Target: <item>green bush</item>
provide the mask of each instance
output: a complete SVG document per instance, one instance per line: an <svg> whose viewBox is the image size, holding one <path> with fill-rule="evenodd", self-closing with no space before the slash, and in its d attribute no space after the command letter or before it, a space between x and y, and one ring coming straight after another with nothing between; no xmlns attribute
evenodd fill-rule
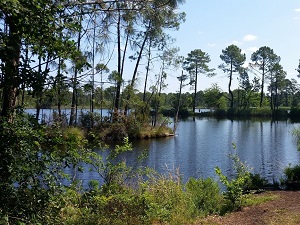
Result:
<svg viewBox="0 0 300 225"><path fill-rule="evenodd" d="M290 166L284 169L285 178L282 182L282 184L286 186L287 189L294 190L299 190L300 188L300 165L296 165L292 167Z"/></svg>
<svg viewBox="0 0 300 225"><path fill-rule="evenodd" d="M250 174L249 169L245 164L241 162L237 154L231 154L228 156L232 159L235 171L235 177L231 179L224 175L219 167L216 167L215 170L216 174L219 176L220 180L226 187L225 197L230 201L231 205L230 207L228 208L234 210L238 209L242 206L242 202L244 197L243 193L249 185L250 181ZM234 147L235 149L235 144Z"/></svg>
<svg viewBox="0 0 300 225"><path fill-rule="evenodd" d="M272 112L270 108L269 107L266 107L262 108L252 108L251 111L251 116L264 117L270 117L272 116Z"/></svg>
<svg viewBox="0 0 300 225"><path fill-rule="evenodd" d="M190 199L191 203L192 211L193 216L204 216L214 214L218 214L221 212L222 202L223 199L220 192L220 189L217 183L210 178L204 179L200 179L190 178L186 184L186 189L187 195Z"/></svg>
<svg viewBox="0 0 300 225"><path fill-rule="evenodd" d="M123 123L112 123L104 132L104 140L115 141L122 140L126 137L128 137L128 135L125 124Z"/></svg>
<svg viewBox="0 0 300 225"><path fill-rule="evenodd" d="M300 165L296 165L292 167L290 166L284 169L284 173L286 177L287 181L300 181Z"/></svg>
<svg viewBox="0 0 300 225"><path fill-rule="evenodd" d="M0 164L0 221L4 219L10 224L47 224L49 220L55 220L57 214L62 204L64 203L53 201L65 191L63 183L68 179L68 175L64 173L64 168L71 167L75 170L81 170L79 163L89 162L95 153L85 147L87 143L84 137L84 133L79 128L62 128L55 124L50 127L43 126L32 122L27 116L21 114L15 117L14 123L10 123L2 122L0 125L2 129L0 129L1 135L0 151L1 157ZM50 212L55 212L49 215L48 210L50 206Z"/></svg>
<svg viewBox="0 0 300 225"><path fill-rule="evenodd" d="M299 152L300 150L300 129L299 128L295 128L292 133L295 138L297 142L297 146Z"/></svg>
<svg viewBox="0 0 300 225"><path fill-rule="evenodd" d="M79 125L86 128L91 128L100 124L101 122L101 115L99 113L85 112L87 113L81 112L80 116L79 117Z"/></svg>
<svg viewBox="0 0 300 225"><path fill-rule="evenodd" d="M136 138L140 137L141 129L141 124L134 116L130 115L129 115L125 122L126 131L127 133L129 138Z"/></svg>
<svg viewBox="0 0 300 225"><path fill-rule="evenodd" d="M290 116L292 119L299 119L300 117L300 108L294 107L292 109L291 107Z"/></svg>
<svg viewBox="0 0 300 225"><path fill-rule="evenodd" d="M149 180L143 183L142 184L142 193L146 207L146 213L150 223L153 224L159 223L160 224L183 224L187 222L190 218L191 213L189 209L188 198L183 190L183 186L180 179L179 175L174 175L170 173L169 175L155 175L150 176Z"/></svg>
<svg viewBox="0 0 300 225"><path fill-rule="evenodd" d="M246 185L244 189L247 191L248 190L256 190L263 189L267 184L268 186L268 184L267 180L263 178L258 174L254 174L250 173L249 181Z"/></svg>

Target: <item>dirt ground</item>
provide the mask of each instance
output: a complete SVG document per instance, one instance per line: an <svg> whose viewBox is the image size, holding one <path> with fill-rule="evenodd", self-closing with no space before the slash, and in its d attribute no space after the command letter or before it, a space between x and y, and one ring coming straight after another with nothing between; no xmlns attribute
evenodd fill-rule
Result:
<svg viewBox="0 0 300 225"><path fill-rule="evenodd" d="M243 208L242 210L237 212L231 213L222 217L210 217L200 224L207 225L211 224L218 225L281 225L300 225L300 191L272 191L271 193L277 196L275 199L258 205ZM270 193L261 193L265 195L270 194Z"/></svg>

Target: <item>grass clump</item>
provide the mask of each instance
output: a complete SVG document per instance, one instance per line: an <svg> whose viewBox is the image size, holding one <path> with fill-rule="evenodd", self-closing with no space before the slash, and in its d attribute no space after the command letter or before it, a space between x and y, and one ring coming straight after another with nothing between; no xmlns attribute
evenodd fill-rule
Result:
<svg viewBox="0 0 300 225"><path fill-rule="evenodd" d="M191 212L193 216L205 216L215 214L220 214L222 206L223 202L224 204L223 198L221 194L219 185L213 180L210 178L204 179L200 179L190 178L188 182L186 184L186 193L191 203Z"/></svg>
<svg viewBox="0 0 300 225"><path fill-rule="evenodd" d="M146 214L151 225L152 224L182 224L191 220L189 206L186 196L185 192L183 190L183 185L178 174L169 173L168 175L164 175L154 174L150 176L148 180L141 185L142 189L142 193L147 210Z"/></svg>
<svg viewBox="0 0 300 225"><path fill-rule="evenodd" d="M244 207L247 206L258 205L268 201L271 201L276 199L280 196L270 193L272 192L269 192L263 195L258 195L252 194L254 195L248 195L247 198L245 198L241 205Z"/></svg>

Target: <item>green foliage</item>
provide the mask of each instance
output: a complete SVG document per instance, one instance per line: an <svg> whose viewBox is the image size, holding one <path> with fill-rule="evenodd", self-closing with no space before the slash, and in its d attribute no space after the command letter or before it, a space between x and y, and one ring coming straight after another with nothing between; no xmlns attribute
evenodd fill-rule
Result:
<svg viewBox="0 0 300 225"><path fill-rule="evenodd" d="M269 193L264 195L249 195L245 200L242 205L243 206L247 206L258 205L268 201L274 200L278 198L280 196L272 194L272 192Z"/></svg>
<svg viewBox="0 0 300 225"><path fill-rule="evenodd" d="M277 109L274 109L272 112L272 117L275 118L287 118L288 116L288 111L286 109L282 109L281 108Z"/></svg>
<svg viewBox="0 0 300 225"><path fill-rule="evenodd" d="M57 224L67 224L74 225L72 224L109 225L120 225L125 223L133 225L137 224L146 224L145 213L145 206L143 203L143 198L134 190L129 188L125 188L112 195L103 194L100 189L96 190L93 190L83 193L76 191L69 190L57 200L60 202L65 202L60 211Z"/></svg>
<svg viewBox="0 0 300 225"><path fill-rule="evenodd" d="M272 113L270 109L271 108L266 107L263 107L259 108L252 108L251 111L251 115L254 116L263 117L267 117L272 115Z"/></svg>
<svg viewBox="0 0 300 225"><path fill-rule="evenodd" d="M125 160L118 160L118 156L133 149L127 137L122 145L118 145L107 154L101 155L86 148L87 142L83 131L75 127L63 128L56 125L45 127L31 122L31 119L21 115L16 118L14 123L1 123L1 139L1 159L0 220L15 224L19 223L26 224L83 224L87 221L86 217L90 218L88 224L122 224L122 221L130 221L130 218L136 218L131 214L136 213L144 215L140 212L142 201L132 188L126 188L126 183L132 176L137 177L137 168L127 167ZM69 167L82 172L81 163L90 163L104 180L104 184L99 188L97 182L90 182L90 192L85 192L76 180L71 180L71 187L65 187L62 183L69 177L64 172L64 168ZM96 208L95 201L102 204L96 217L94 217ZM105 209L104 217L101 209ZM128 224L135 224L135 221Z"/></svg>
<svg viewBox="0 0 300 225"><path fill-rule="evenodd" d="M297 142L297 148L299 152L300 150L300 128L295 128L292 133L295 138Z"/></svg>
<svg viewBox="0 0 300 225"><path fill-rule="evenodd" d="M80 126L87 128L91 128L100 124L101 122L101 117L99 113L85 112L87 113L81 112L80 116L79 117L79 122Z"/></svg>
<svg viewBox="0 0 300 225"><path fill-rule="evenodd" d="M250 173L249 182L246 184L245 189L246 190L256 190L263 189L267 184L268 186L268 184L267 180L263 178L258 174L254 174Z"/></svg>
<svg viewBox="0 0 300 225"><path fill-rule="evenodd" d="M192 214L195 216L205 216L214 214L218 214L221 212L221 208L223 203L223 199L220 192L220 189L217 183L210 178L204 179L200 179L190 178L186 184L186 192L192 204L191 205Z"/></svg>
<svg viewBox="0 0 300 225"><path fill-rule="evenodd" d="M284 169L284 173L286 177L287 181L300 181L300 165L296 165L292 167L290 166Z"/></svg>
<svg viewBox="0 0 300 225"><path fill-rule="evenodd" d="M190 217L190 212L188 208L188 202L185 194L183 191L183 186L179 176L170 173L169 175L157 175L153 174L146 182L142 183L142 193L144 200L147 209L146 214L151 224L156 223L165 224L182 224L186 222Z"/></svg>
<svg viewBox="0 0 300 225"><path fill-rule="evenodd" d="M227 107L227 101L222 92L220 88L217 84L213 84L211 88L204 90L203 98L204 98L205 103L208 108L221 109L226 109Z"/></svg>
<svg viewBox="0 0 300 225"><path fill-rule="evenodd" d="M20 114L13 123L1 122L1 163L0 169L1 171L1 178L0 209L1 217L7 217L10 222L15 223L15 221L24 221L24 224L31 223L35 223L35 221L42 221L45 219L44 215L51 197L61 193L63 187L61 184L66 177L63 172L63 168L71 165L75 167L85 153L83 148L84 142L83 135L76 130L72 129L64 130L57 127L47 128L34 123L28 118Z"/></svg>
<svg viewBox="0 0 300 225"><path fill-rule="evenodd" d="M292 109L291 107L290 113L290 117L293 118L299 118L300 112L300 108L298 107L293 107Z"/></svg>
<svg viewBox="0 0 300 225"><path fill-rule="evenodd" d="M217 116L218 117L226 117L224 116L233 117L267 117L271 118L272 116L272 112L270 108L266 107L261 107L263 108L251 108L247 109L235 108L230 108L226 110L220 110L222 109L215 110L213 115ZM285 116L286 110L280 110L278 110L283 112L281 113L279 113L283 116Z"/></svg>
<svg viewBox="0 0 300 225"><path fill-rule="evenodd" d="M295 190L299 190L300 188L300 165L296 165L292 167L290 166L284 169L285 178L283 182L282 182L285 186L286 184L287 189Z"/></svg>
<svg viewBox="0 0 300 225"><path fill-rule="evenodd" d="M130 138L136 138L140 137L141 130L142 128L141 123L141 119L139 119L139 115L130 115L126 118L125 125L127 133Z"/></svg>
<svg viewBox="0 0 300 225"><path fill-rule="evenodd" d="M242 204L242 201L244 197L243 195L243 191L249 186L250 178L250 174L249 169L246 165L242 163L237 155L238 154L231 154L228 156L232 159L235 171L235 177L231 179L224 175L219 167L216 167L215 170L216 174L219 176L220 180L226 187L225 197L232 203L231 208L235 210L240 208Z"/></svg>
<svg viewBox="0 0 300 225"><path fill-rule="evenodd" d="M115 141L119 141L125 138L126 137L128 137L128 135L125 124L123 123L113 123L108 126L104 133L104 140Z"/></svg>

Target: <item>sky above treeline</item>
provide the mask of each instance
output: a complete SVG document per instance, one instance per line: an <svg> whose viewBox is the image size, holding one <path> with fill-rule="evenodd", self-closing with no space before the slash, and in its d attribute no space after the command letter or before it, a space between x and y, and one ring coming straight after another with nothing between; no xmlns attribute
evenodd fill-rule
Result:
<svg viewBox="0 0 300 225"><path fill-rule="evenodd" d="M222 62L220 58L223 49L232 44L238 45L246 55L248 63L252 53L262 46L267 46L273 49L276 54L281 57L281 64L287 73L287 79L295 78L300 84L300 78L298 78L296 69L298 65L300 57L300 0L187 0L184 4L179 7L180 12L184 11L186 14L186 19L185 23L181 24L179 31L170 32L171 36L177 39L174 45L180 48L180 55L186 57L189 52L196 49L200 49L210 55L211 60L210 67L215 68L216 76L212 78L207 78L203 75L199 75L198 90L204 90L211 87L215 82L219 85L223 91L227 91L228 79L226 75L218 67ZM176 77L181 75L181 68L168 74L167 82L168 86L163 92L176 92L179 88L179 83ZM251 81L255 74L249 73ZM233 88L237 88L237 81L233 84ZM184 91L190 91L187 86Z"/></svg>

